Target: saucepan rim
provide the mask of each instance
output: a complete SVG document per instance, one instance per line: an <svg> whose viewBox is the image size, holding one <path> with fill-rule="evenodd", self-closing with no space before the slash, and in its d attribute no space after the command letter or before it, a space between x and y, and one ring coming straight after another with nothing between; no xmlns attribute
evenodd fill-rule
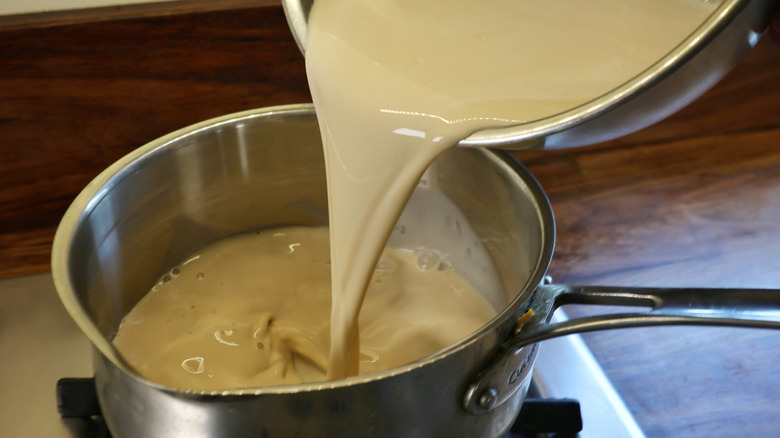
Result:
<svg viewBox="0 0 780 438"><path fill-rule="evenodd" d="M541 226L541 246L536 263L525 284L508 304L501 309L494 318L475 332L444 349L405 365L386 370L339 380L296 384L220 390L184 390L168 387L143 378L129 366L91 319L77 297L70 276L69 259L74 237L77 231L88 219L93 207L125 178L133 174L138 164L165 153L168 148L175 148L189 139L200 134L259 118L277 116L314 116L313 104L293 104L254 109L225 115L200 122L173 132L150 142L129 153L109 166L89 183L77 196L66 212L57 228L52 249L52 274L57 292L65 308L93 345L96 353L104 356L126 374L150 387L182 397L230 397L267 394L285 394L341 388L389 378L423 367L467 348L517 314L537 285L542 282L552 258L555 239L555 228L552 208L546 195L538 182L522 164L506 151L482 149L480 153L486 154L492 163L505 169L507 173L520 180L530 196Z"/></svg>

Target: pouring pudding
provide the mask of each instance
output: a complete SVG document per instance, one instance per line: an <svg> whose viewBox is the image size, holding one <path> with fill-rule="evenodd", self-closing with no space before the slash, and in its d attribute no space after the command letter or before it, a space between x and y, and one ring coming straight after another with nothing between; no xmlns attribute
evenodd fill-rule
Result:
<svg viewBox="0 0 780 438"><path fill-rule="evenodd" d="M710 2L669 0L651 2L602 0L581 4L559 1L512 2L505 0L482 2L432 0L427 2L338 0L317 0L311 13L306 53L307 71L322 133L328 177L329 213L330 304L318 300L320 310L330 305L329 320L301 329L294 337L273 333L290 315L298 311L290 293L281 294L283 302L271 311L261 308L245 323L206 323L196 330L177 329L175 335L190 334L217 341L219 348L246 345L258 356L259 366L243 360L224 360L227 367L241 361L239 374L216 386L240 387L274 383L247 380L240 376L282 375L282 384L300 380L309 370L317 380L325 370L328 379L339 379L362 372L371 360L361 360L362 353L372 350L368 339L374 319L367 310L371 305L371 282L389 235L407 200L431 161L470 133L482 128L528 122L575 107L619 86L666 54L710 13L714 7ZM181 349L169 366L197 376L215 376L206 354ZM134 360L123 345L123 329L144 324L130 313L114 342L124 357L144 374L144 368L164 373L147 359ZM420 347L417 353L387 363L391 366L417 359L433 351ZM491 318L489 312L475 325L445 342L455 342ZM421 336L410 336L403 349L417 351ZM272 344L281 346L276 355L266 349L269 335ZM259 262L243 266L247 275L258 270ZM146 341L171 342L161 336L145 337ZM300 358L295 372L289 372L294 355ZM268 275L292 270L275 266ZM428 304L425 312L435 312L442 307ZM186 310L186 301L172 306ZM204 270L204 278L219 277ZM319 285L314 296L327 289ZM384 331L395 325L384 322ZM234 340L241 333L243 345ZM172 289L165 283L159 289Z"/></svg>
<svg viewBox="0 0 780 438"><path fill-rule="evenodd" d="M698 0L598 0L583 2L538 0L518 2L511 0L437 0L415 1L391 0L316 0L309 16L306 55L307 74L322 134L328 180L331 244L333 299L328 377L335 379L357 374L359 341L358 316L369 279L394 224L418 180L435 157L478 129L528 122L565 111L613 90L662 58L691 33L715 9L715 3Z"/></svg>

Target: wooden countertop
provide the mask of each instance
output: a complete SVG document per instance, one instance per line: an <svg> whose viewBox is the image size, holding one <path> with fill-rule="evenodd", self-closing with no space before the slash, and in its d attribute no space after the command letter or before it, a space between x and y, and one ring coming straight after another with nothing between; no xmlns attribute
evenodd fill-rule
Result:
<svg viewBox="0 0 780 438"><path fill-rule="evenodd" d="M129 9L1 21L0 26L0 207L0 278L47 271L51 240L59 218L78 191L111 162L144 143L188 124L223 114L256 107L310 101L301 57L290 35L280 7L275 1L231 1L220 11L208 2L185 2L176 9ZM551 199L557 220L557 250L549 273L560 283L648 286L780 287L780 50L763 40L728 77L699 100L672 117L641 132L607 143L573 150L516 154L539 179ZM586 335L589 344L649 437L780 436L780 332L721 328L656 328L625 330ZM574 308L568 313L579 315L588 311Z"/></svg>

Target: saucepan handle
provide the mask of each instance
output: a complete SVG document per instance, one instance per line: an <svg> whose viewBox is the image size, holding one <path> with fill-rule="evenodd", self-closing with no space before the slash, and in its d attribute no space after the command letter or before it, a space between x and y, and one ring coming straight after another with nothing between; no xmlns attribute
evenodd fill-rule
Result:
<svg viewBox="0 0 780 438"><path fill-rule="evenodd" d="M780 290L752 289L662 288L640 288L601 286L574 286L550 284L542 284L535 290L528 303L524 317L519 321L516 333L503 344L498 354L490 364L480 371L468 389L464 401L464 407L473 414L485 412L504 402L518 389L518 375L524 372L526 359L530 354L520 354L540 341L565 335L611 329L648 326L673 325L698 325L735 326L780 329ZM572 319L555 323L548 322L556 309L566 304L578 304L608 306L629 306L647 309L642 311L619 313L611 313Z"/></svg>
<svg viewBox="0 0 780 438"><path fill-rule="evenodd" d="M512 350L547 339L577 333L620 328L663 325L701 325L736 326L780 329L780 290L754 289L670 288L637 288L602 286L575 286L544 284L538 287L531 301L531 309L537 318L519 328L517 335L508 341L506 348ZM642 307L650 310L625 313L613 313L572 319L557 323L547 323L555 309L568 304L578 304L610 306L629 306Z"/></svg>

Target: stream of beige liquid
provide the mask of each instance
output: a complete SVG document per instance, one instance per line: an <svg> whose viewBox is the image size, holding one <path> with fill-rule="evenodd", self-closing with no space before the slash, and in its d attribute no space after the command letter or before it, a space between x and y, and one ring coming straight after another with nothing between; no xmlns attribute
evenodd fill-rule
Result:
<svg viewBox="0 0 780 438"><path fill-rule="evenodd" d="M431 161L439 154L480 128L522 123L560 113L609 92L654 64L686 38L714 10L715 2L687 0L315 0L309 19L306 52L307 73L322 133L327 167L331 241L333 300L328 378L340 378L357 373L359 344L358 316L370 276L391 230L415 184Z"/></svg>
<svg viewBox="0 0 780 438"><path fill-rule="evenodd" d="M316 0L310 16L306 56L307 72L322 133L328 178L330 231L306 229L284 229L230 239L200 253L169 274L124 320L113 343L129 363L148 379L182 389L221 389L316 380L336 379L408 363L454 343L483 325L494 313L477 292L448 267L427 272L409 252L385 249L386 240L421 175L435 157L478 129L531 121L562 112L606 93L648 68L690 34L716 6L701 0Z"/></svg>

